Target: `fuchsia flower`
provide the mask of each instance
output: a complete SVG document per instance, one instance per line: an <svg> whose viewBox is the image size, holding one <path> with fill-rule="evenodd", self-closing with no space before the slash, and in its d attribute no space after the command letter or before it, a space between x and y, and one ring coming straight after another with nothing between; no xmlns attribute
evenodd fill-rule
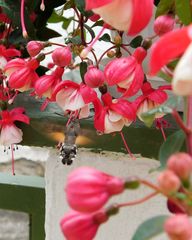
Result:
<svg viewBox="0 0 192 240"><path fill-rule="evenodd" d="M174 29L175 19L170 15L161 15L163 16L159 16L154 22L154 32L159 36L164 35L164 34L169 32L173 30Z"/></svg>
<svg viewBox="0 0 192 240"><path fill-rule="evenodd" d="M39 78L36 72L35 71L39 65L39 61L35 60L37 59L33 59L26 61L22 59L18 58L13 60L12 60L6 64L5 68L4 70L5 74L9 76L8 80L9 86L13 89L21 91L21 92L26 91L30 89L34 86L35 81Z"/></svg>
<svg viewBox="0 0 192 240"><path fill-rule="evenodd" d="M103 133L110 133L118 131L121 131L124 126L124 125L129 126L134 119L135 121L136 114L136 110L133 104L130 103L126 100L121 98L117 99L112 99L111 94L107 93L101 96L104 105L103 107L101 103L98 98L93 102L95 109L94 125L97 130Z"/></svg>
<svg viewBox="0 0 192 240"><path fill-rule="evenodd" d="M65 189L68 203L74 210L82 212L93 212L98 210L108 201L110 197L116 194L123 192L124 188L124 182L122 179L107 174L99 171L93 168L87 167L82 167L73 171L68 177L66 187Z"/></svg>
<svg viewBox="0 0 192 240"><path fill-rule="evenodd" d="M56 70L49 75L45 75L39 78L35 83L35 91L38 96L41 97L43 96L48 98L51 99L53 92L56 86L62 81L62 77L64 70L63 68L57 67Z"/></svg>
<svg viewBox="0 0 192 240"><path fill-rule="evenodd" d="M55 89L53 94L53 98L55 99L57 104L62 108L64 112L68 110L69 111L75 111L80 110L79 117L79 118L83 118L88 117L89 113L89 104L94 101L97 97L97 95L95 91L91 88L82 83L83 84L80 84L73 82L69 80L66 80L57 85Z"/></svg>
<svg viewBox="0 0 192 240"><path fill-rule="evenodd" d="M105 79L104 74L101 70L96 67L92 65L90 66L89 66L87 71L85 75L84 76L84 80L87 86L88 86L92 88L96 88L102 85L103 85Z"/></svg>
<svg viewBox="0 0 192 240"><path fill-rule="evenodd" d="M135 103L137 107L137 115L140 120L143 121L142 114L162 104L168 99L168 95L167 94L164 90L169 90L172 88L169 86L162 86L157 89L154 89L152 88L150 83L149 82L145 82L142 87L142 91L143 95L139 97L135 100ZM155 116L155 118L160 118L164 116L165 115L161 113L157 113Z"/></svg>
<svg viewBox="0 0 192 240"><path fill-rule="evenodd" d="M7 48L3 45L0 45L0 69L4 69L4 68L7 63L7 62L11 60L11 58L16 57L20 57L21 55L20 51L15 49L16 48Z"/></svg>
<svg viewBox="0 0 192 240"><path fill-rule="evenodd" d="M167 219L164 225L165 232L167 233L170 239L171 240L192 240L192 225L189 220L188 216L184 214L176 214Z"/></svg>
<svg viewBox="0 0 192 240"><path fill-rule="evenodd" d="M104 21L120 31L125 31L129 33L127 34L133 35L137 34L139 32L144 28L145 28L149 21L152 15L153 5L153 0L141 0L143 1L137 0L96 0L98 1L92 0L86 0L86 8L87 10L91 10L102 17Z"/></svg>
<svg viewBox="0 0 192 240"><path fill-rule="evenodd" d="M106 213L102 211L90 214L84 214L77 212L73 211L64 216L60 223L61 229L67 240L92 240L95 236L100 225L108 220L108 217Z"/></svg>
<svg viewBox="0 0 192 240"><path fill-rule="evenodd" d="M132 56L128 57L124 57L119 59L116 59L112 61L107 64L104 70L105 78L109 86L117 85L118 89L118 91L123 92L123 96L126 97L135 95L140 89L142 85L144 78L144 73L142 67L142 62L146 56L146 50L141 47L140 47L135 50L135 51Z"/></svg>
<svg viewBox="0 0 192 240"><path fill-rule="evenodd" d="M23 135L22 131L18 128L16 126L14 123L16 121L25 122L23 123L29 124L29 117L24 114L25 110L24 108L16 108L14 109L10 110L12 111L5 110L0 113L1 117L0 124L1 128L0 143L5 146L13 144L16 144L22 141L22 135Z"/></svg>
<svg viewBox="0 0 192 240"><path fill-rule="evenodd" d="M60 67L64 67L70 65L72 58L72 54L69 47L59 47L61 48L57 48L53 51L52 56L52 57L54 64L55 64Z"/></svg>

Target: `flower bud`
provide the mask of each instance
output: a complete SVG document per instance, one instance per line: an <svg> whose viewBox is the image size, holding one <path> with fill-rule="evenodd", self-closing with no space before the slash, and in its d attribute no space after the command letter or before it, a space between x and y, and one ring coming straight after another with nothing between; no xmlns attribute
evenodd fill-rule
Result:
<svg viewBox="0 0 192 240"><path fill-rule="evenodd" d="M104 81L104 73L96 67L94 66L89 66L88 70L84 76L84 80L86 84L87 85L92 88L96 88L102 85L103 85Z"/></svg>
<svg viewBox="0 0 192 240"><path fill-rule="evenodd" d="M104 173L96 170L96 169L88 167L81 167L70 174L67 180L66 190L65 188L67 199L69 204L74 210L84 212L91 212L96 211L102 207L108 200L111 196L123 192L124 188L124 181L121 179Z"/></svg>
<svg viewBox="0 0 192 240"><path fill-rule="evenodd" d="M34 57L39 54L44 47L44 44L38 41L31 41L29 42L28 42L27 46L27 50L30 56L33 57Z"/></svg>
<svg viewBox="0 0 192 240"><path fill-rule="evenodd" d="M113 58L116 54L117 53L113 50L111 50L107 52L107 56L110 58Z"/></svg>
<svg viewBox="0 0 192 240"><path fill-rule="evenodd" d="M52 57L54 64L55 64L60 67L64 67L70 65L72 59L72 55L69 47L59 47L61 48L57 48L53 51L52 56Z"/></svg>
<svg viewBox="0 0 192 240"><path fill-rule="evenodd" d="M180 179L176 176L174 172L170 170L166 170L162 172L158 177L158 182L160 189L164 192L168 194L171 194L178 191L180 187L181 183L180 184Z"/></svg>
<svg viewBox="0 0 192 240"><path fill-rule="evenodd" d="M167 164L168 169L172 170L177 176L183 180L187 180L192 172L192 158L189 154L182 152L180 153L176 153L169 157Z"/></svg>
<svg viewBox="0 0 192 240"><path fill-rule="evenodd" d="M168 32L172 31L174 27L175 21L173 17L169 15L163 15L161 16L160 16L155 20L154 25L154 32L159 36L160 36Z"/></svg>
<svg viewBox="0 0 192 240"><path fill-rule="evenodd" d="M114 38L114 41L115 45L121 45L122 41L122 39L120 35L116 35Z"/></svg>
<svg viewBox="0 0 192 240"><path fill-rule="evenodd" d="M165 224L164 225L165 232L166 232L171 240L191 240L192 238L192 224L191 224L187 215L183 214L179 214L172 216L166 220Z"/></svg>

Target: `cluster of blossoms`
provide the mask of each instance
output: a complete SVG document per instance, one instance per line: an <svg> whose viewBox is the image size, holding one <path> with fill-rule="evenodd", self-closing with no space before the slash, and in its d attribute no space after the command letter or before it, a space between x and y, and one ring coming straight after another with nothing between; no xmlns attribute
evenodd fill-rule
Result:
<svg viewBox="0 0 192 240"><path fill-rule="evenodd" d="M122 129L138 119L145 122L146 112L152 117L152 121L156 120L157 125L162 131L165 141L166 137L161 124L165 123L163 118L167 111L173 115L178 124L186 135L188 153L176 153L167 159L166 169L160 174L156 185L139 178L131 178L127 180L115 177L88 167L78 169L69 175L66 189L67 199L73 211L64 217L61 222L61 229L68 240L92 240L96 234L99 225L107 221L110 216L116 214L121 207L135 205L138 201L130 203L116 204L104 210L104 205L113 195L122 193L126 189L138 188L142 184L151 188L154 192L138 202L143 202L159 194L164 195L168 200L168 208L175 215L165 221L164 229L171 240L192 240L191 224L188 217L192 215L191 200L192 147L192 67L192 29L191 25L183 27L171 4L162 15L156 18L153 25L154 35L143 39L138 43L138 36L128 43L124 43L124 35L134 36L140 33L151 21L155 0L85 0L85 9L75 1L68 0L62 11L71 7L74 11L74 21L78 23L63 45L49 41L25 41L26 52L23 47L10 42L11 36L18 27L14 27L12 20L6 13L4 6L0 9L0 21L3 27L0 34L0 143L13 149L13 145L21 142L23 133L17 125L17 121L29 124L30 120L23 107L13 107L18 94L27 93L29 97L44 98L44 103L41 108L42 112L50 102L57 104L62 110L64 116L68 118L67 124L74 120L90 117L90 110L92 108L94 125L97 132L104 134L119 132L124 140ZM172 90L175 95L188 97L185 113L187 122L183 121L175 109L168 106L164 112L160 106L166 103L168 97L167 90ZM115 32L114 40L109 35L107 41L112 45L98 57L94 50L94 45L97 40L102 40L106 37L104 33L107 28ZM172 83L153 88L149 80L149 76L153 76L160 72ZM63 76L69 69L80 69L82 80L79 84L70 79L63 81ZM21 0L21 28L23 37L27 38L28 34L24 19L26 6L30 1ZM48 64L46 73L40 75L37 71L48 54L53 61ZM29 18L32 24L37 25L38 11L30 10ZM150 73L146 73L143 68L143 64L150 52ZM49 0L39 3L40 11L45 11L49 6ZM95 26L103 27L96 38L93 33ZM119 97L114 97L110 90L110 86L116 89ZM104 57L108 57L108 63L103 67L101 63ZM85 31L91 33L91 41L87 41ZM125 143L125 148L129 151L128 147ZM153 44L155 38L159 39ZM51 51L46 50L51 46ZM91 29L87 24L91 23ZM132 43L136 40L136 46Z"/></svg>

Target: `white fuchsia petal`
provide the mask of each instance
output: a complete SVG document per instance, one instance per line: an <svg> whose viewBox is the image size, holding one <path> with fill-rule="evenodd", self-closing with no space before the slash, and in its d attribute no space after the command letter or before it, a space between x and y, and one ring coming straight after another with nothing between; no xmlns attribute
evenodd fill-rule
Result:
<svg viewBox="0 0 192 240"><path fill-rule="evenodd" d="M0 143L5 146L8 146L12 144L16 144L21 142L22 140L23 132L13 124L11 125L7 125L3 127L2 126L0 137Z"/></svg>

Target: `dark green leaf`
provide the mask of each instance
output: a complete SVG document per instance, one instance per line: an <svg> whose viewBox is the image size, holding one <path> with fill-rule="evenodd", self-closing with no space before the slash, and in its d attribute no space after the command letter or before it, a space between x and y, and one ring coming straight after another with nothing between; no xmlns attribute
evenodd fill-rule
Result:
<svg viewBox="0 0 192 240"><path fill-rule="evenodd" d="M90 34L93 40L95 38L95 34L91 27L90 27L86 24L84 24L84 26L86 29L86 31L87 29Z"/></svg>
<svg viewBox="0 0 192 240"><path fill-rule="evenodd" d="M103 26L104 22L103 20L99 20L95 22L92 26L92 28L98 26Z"/></svg>
<svg viewBox="0 0 192 240"><path fill-rule="evenodd" d="M130 46L133 48L136 48L140 46L141 46L142 40L143 42L143 37L140 35L136 37L130 42Z"/></svg>
<svg viewBox="0 0 192 240"><path fill-rule="evenodd" d="M72 38L68 38L65 40L66 44L71 43L78 45L79 45L83 42L82 41L80 36L76 36Z"/></svg>
<svg viewBox="0 0 192 240"><path fill-rule="evenodd" d="M10 10L9 4L7 4L5 0L0 0L0 6L4 8L6 8Z"/></svg>
<svg viewBox="0 0 192 240"><path fill-rule="evenodd" d="M71 1L67 1L64 6L64 10L67 10L73 7L74 5L74 0L69 0Z"/></svg>
<svg viewBox="0 0 192 240"><path fill-rule="evenodd" d="M51 29L44 27L46 28L41 29L36 33L39 40L44 41L46 41L50 39L50 38L59 37L61 36L59 33Z"/></svg>
<svg viewBox="0 0 192 240"><path fill-rule="evenodd" d="M99 38L99 42L100 41L110 42L111 40L111 38L109 34L105 33L102 37Z"/></svg>
<svg viewBox="0 0 192 240"><path fill-rule="evenodd" d="M132 239L133 240L148 240L160 234L164 231L164 223L168 216L162 215L161 216L157 216L150 219L144 222L139 226L134 235Z"/></svg>
<svg viewBox="0 0 192 240"><path fill-rule="evenodd" d="M74 0L74 1L76 5L76 6L81 13L85 16L89 17L90 16L93 14L91 11L85 11L85 0Z"/></svg>
<svg viewBox="0 0 192 240"><path fill-rule="evenodd" d="M192 16L191 9L190 0L185 0L183 1L179 0L175 0L176 8L176 13L181 21L186 25L190 24L192 20Z"/></svg>
<svg viewBox="0 0 192 240"><path fill-rule="evenodd" d="M173 134L169 136L165 142L161 145L159 153L159 158L161 165L161 167L165 167L168 159L173 153L179 152L183 145L185 140L185 134L182 130L178 130Z"/></svg>
<svg viewBox="0 0 192 240"><path fill-rule="evenodd" d="M53 11L51 16L48 20L48 23L57 23L65 20L65 18L63 16L59 15L54 11Z"/></svg>
<svg viewBox="0 0 192 240"><path fill-rule="evenodd" d="M156 17L158 17L158 16L167 14L169 11L173 11L174 9L175 0L161 0L157 7L156 13Z"/></svg>
<svg viewBox="0 0 192 240"><path fill-rule="evenodd" d="M84 81L84 76L87 71L87 63L85 62L81 62L80 65L80 74L83 81Z"/></svg>

